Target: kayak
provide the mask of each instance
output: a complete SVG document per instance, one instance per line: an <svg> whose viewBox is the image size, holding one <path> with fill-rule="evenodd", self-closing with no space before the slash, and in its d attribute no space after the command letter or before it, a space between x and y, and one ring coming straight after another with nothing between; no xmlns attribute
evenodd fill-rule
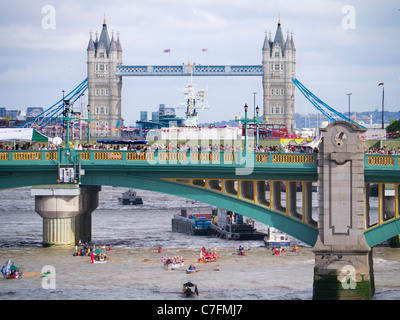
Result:
<svg viewBox="0 0 400 320"><path fill-rule="evenodd" d="M106 263L109 261L107 260L99 260L101 261L97 260L95 260L94 259L93 264Z"/></svg>
<svg viewBox="0 0 400 320"><path fill-rule="evenodd" d="M187 269L186 272L188 274L194 273L198 272L198 270L192 269L193 270Z"/></svg>

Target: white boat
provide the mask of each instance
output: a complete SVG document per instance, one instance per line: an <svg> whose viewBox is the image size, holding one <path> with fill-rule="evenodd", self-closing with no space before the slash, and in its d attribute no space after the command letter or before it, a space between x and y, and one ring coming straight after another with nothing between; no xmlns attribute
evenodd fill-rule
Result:
<svg viewBox="0 0 400 320"><path fill-rule="evenodd" d="M184 262L179 262L181 263L164 263L164 268L167 269L176 269L184 266Z"/></svg>
<svg viewBox="0 0 400 320"><path fill-rule="evenodd" d="M266 237L264 237L264 241L267 247L286 247L290 246L290 241L288 235L277 229L272 227L269 227L268 233Z"/></svg>

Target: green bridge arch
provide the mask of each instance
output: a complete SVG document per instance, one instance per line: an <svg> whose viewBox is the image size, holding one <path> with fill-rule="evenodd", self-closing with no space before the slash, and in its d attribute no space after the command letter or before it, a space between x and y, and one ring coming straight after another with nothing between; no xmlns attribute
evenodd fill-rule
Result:
<svg viewBox="0 0 400 320"><path fill-rule="evenodd" d="M221 179L231 179L235 174L235 165L227 165L223 163L185 166L177 164L172 165L167 162L155 165L150 165L145 161L124 161L129 152L123 153L123 161L115 160L94 160L91 150L90 155L85 161L81 161L82 167L86 172L82 177L81 185L107 185L141 189L179 196L216 206L228 210L237 212L262 223L278 229L313 247L318 235L317 229L289 216L243 199L211 190L160 179L160 177L171 178L175 177ZM50 157L45 157L46 151L42 151L40 159L35 158L24 161L13 161L13 152L8 151L4 162L0 163L0 189L5 189L29 186L54 185L58 178L58 166L60 162ZM317 181L318 176L315 162L287 164L273 163L270 156L259 158L267 161L262 163L256 162L252 173L248 175L246 179ZM395 183L398 190L396 196L396 202L399 203L400 185L400 156L386 156L365 155L365 182L372 183ZM377 226L369 227L365 232L366 243L371 247L400 234L400 218L397 213L395 217ZM85 157L75 155L76 159ZM65 159L61 153L59 159Z"/></svg>

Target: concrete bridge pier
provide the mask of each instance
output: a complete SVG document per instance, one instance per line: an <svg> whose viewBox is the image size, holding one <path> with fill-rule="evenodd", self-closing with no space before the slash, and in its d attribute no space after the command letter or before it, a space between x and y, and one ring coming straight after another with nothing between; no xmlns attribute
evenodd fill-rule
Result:
<svg viewBox="0 0 400 320"><path fill-rule="evenodd" d="M91 240L91 213L98 207L98 193L102 188L97 186L61 185L52 185L48 186L33 187L31 191L31 195L35 196L35 210L43 219L43 246L56 246L75 245L80 242L86 242Z"/></svg>
<svg viewBox="0 0 400 320"><path fill-rule="evenodd" d="M374 281L372 255L372 251L365 241L364 230L364 145L360 138L360 134L366 131L353 123L338 121L321 130L322 140L318 157L318 173L319 177L318 186L319 216L318 226L319 232L318 238L313 250L315 257L313 299L323 299L338 300L371 299L374 293Z"/></svg>

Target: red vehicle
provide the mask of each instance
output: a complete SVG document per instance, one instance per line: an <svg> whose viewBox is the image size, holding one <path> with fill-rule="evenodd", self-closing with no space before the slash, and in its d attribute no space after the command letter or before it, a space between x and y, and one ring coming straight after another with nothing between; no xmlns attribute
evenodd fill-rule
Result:
<svg viewBox="0 0 400 320"><path fill-rule="evenodd" d="M259 124L259 137L262 141L263 140L274 138L280 138L282 134L283 135L289 134L288 133L287 128L285 124L267 124L263 123L265 124ZM247 128L247 132L248 136L256 136L256 127L255 123L249 123ZM243 136L245 133L245 128L243 125Z"/></svg>

